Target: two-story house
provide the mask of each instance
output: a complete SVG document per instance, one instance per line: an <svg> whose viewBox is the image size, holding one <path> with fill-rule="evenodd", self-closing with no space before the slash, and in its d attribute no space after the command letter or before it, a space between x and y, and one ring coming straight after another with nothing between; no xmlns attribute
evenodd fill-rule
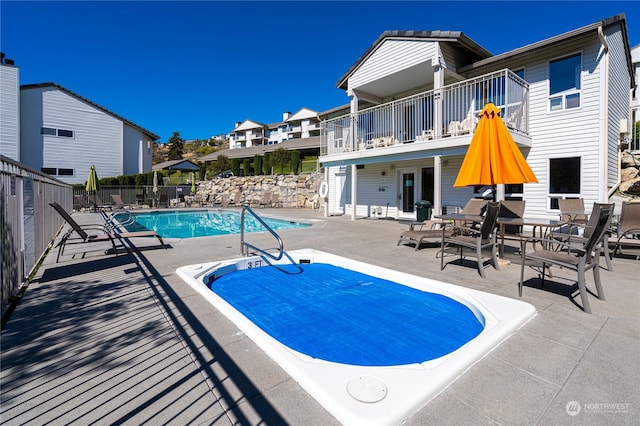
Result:
<svg viewBox="0 0 640 426"><path fill-rule="evenodd" d="M26 84L20 87L20 161L34 168L42 171L64 182L73 184L86 182L90 166L94 164L100 177L116 176L150 172L152 168L152 154L154 141L158 140L159 136L91 101L55 83Z"/></svg>
<svg viewBox="0 0 640 426"><path fill-rule="evenodd" d="M558 216L558 198L582 197L589 212L593 202L606 202L620 183L620 134L629 130L630 93L634 80L625 16L617 15L584 27L501 54L493 55L459 31L386 31L376 40L339 80L337 87L345 90L350 99L350 114L322 121L321 158L329 188L327 213L365 217L383 210L388 217L415 219L415 203L419 200L430 200L436 213L449 206L464 206L469 199L479 195L474 187L454 188L453 184L474 132L478 113L489 101L500 107L504 121L538 179L538 183L496 187L497 199L526 199L525 217Z"/></svg>

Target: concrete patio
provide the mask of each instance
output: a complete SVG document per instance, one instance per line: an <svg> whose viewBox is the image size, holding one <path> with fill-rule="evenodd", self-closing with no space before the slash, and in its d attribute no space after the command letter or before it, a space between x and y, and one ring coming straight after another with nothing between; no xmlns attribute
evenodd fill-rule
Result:
<svg viewBox="0 0 640 426"><path fill-rule="evenodd" d="M71 249L55 264L56 251L50 252L2 332L1 424L105 424L330 425L338 422L236 327L207 303L176 275L176 267L240 256L239 235L167 240L171 247L157 250L155 238L131 241L141 250L105 256L103 249L73 258ZM406 421L406 425L479 424L531 425L564 424L640 425L640 261L619 256L613 260L614 271L601 270L606 302L590 296L592 315L585 314L579 307L580 299L570 271L554 269L554 278L541 288L534 270L527 268L523 300L535 306L539 314ZM415 251L411 246L396 246L400 232L409 226L393 220L364 219L352 221L347 217L323 218L319 211L299 209L259 209L261 215L313 221L311 228L279 231L287 250L313 248L393 269L515 298L521 266L506 262L499 271L487 266L487 279L480 278L474 261L450 264L442 271L434 246ZM248 236L252 243L273 248L273 238L265 232ZM83 213L73 215L79 223L96 223L98 214ZM588 287L592 288L592 273L587 274Z"/></svg>

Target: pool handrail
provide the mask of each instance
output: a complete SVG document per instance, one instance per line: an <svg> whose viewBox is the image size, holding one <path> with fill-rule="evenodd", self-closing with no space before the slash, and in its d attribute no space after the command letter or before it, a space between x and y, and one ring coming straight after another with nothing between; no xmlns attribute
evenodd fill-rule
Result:
<svg viewBox="0 0 640 426"><path fill-rule="evenodd" d="M284 254L283 242L279 235L270 227L248 206L243 206L241 213L241 219L240 223L241 227L240 231L241 239L241 252L243 256L249 256L249 247L264 256L276 261L280 260ZM278 254L277 256L245 241L244 237L245 221L245 211L249 212L260 224L276 238L278 245Z"/></svg>

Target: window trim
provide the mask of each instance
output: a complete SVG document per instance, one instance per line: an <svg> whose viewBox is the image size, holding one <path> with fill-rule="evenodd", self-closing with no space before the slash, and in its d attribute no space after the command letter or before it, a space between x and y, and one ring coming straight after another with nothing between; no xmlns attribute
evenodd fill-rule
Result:
<svg viewBox="0 0 640 426"><path fill-rule="evenodd" d="M582 180L583 172L582 168L583 166L583 157L580 155L574 155L572 156L552 157L548 158L547 194L547 205L548 211L556 213L559 212L559 207L557 208L552 207L552 199L577 198L582 197L581 191L583 190ZM579 176L576 178L579 185L579 192L576 193L572 192L560 193L562 192L551 192L552 176L551 164L553 160L568 160L571 159L578 159L578 164Z"/></svg>
<svg viewBox="0 0 640 426"><path fill-rule="evenodd" d="M584 65L584 55L582 51L572 53L552 59L547 62L547 113L554 113L582 108L583 101L582 91L583 83L582 77ZM579 88L572 88L557 93L551 94L551 83L552 79L551 72L551 64L557 62L574 57L578 55L580 59ZM573 95L579 95L578 103L579 102L578 106L567 108L567 98ZM560 99L561 104L560 108L552 108L552 100L556 99Z"/></svg>

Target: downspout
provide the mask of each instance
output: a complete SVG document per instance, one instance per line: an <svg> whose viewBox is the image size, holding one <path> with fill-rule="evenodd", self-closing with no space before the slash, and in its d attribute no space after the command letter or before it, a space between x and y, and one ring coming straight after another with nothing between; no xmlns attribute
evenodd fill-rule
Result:
<svg viewBox="0 0 640 426"><path fill-rule="evenodd" d="M604 124L604 135L605 139L604 152L604 171L605 181L603 186L605 189L607 185L608 167L608 148L609 104L609 46L603 33L602 26L598 26L598 36L604 48L605 55L604 68L604 73L605 77L604 82L604 112L603 116ZM620 150L616 149L618 161L616 166L617 170L617 181L607 193L607 199L602 202L608 202L608 199L614 194L621 182Z"/></svg>

